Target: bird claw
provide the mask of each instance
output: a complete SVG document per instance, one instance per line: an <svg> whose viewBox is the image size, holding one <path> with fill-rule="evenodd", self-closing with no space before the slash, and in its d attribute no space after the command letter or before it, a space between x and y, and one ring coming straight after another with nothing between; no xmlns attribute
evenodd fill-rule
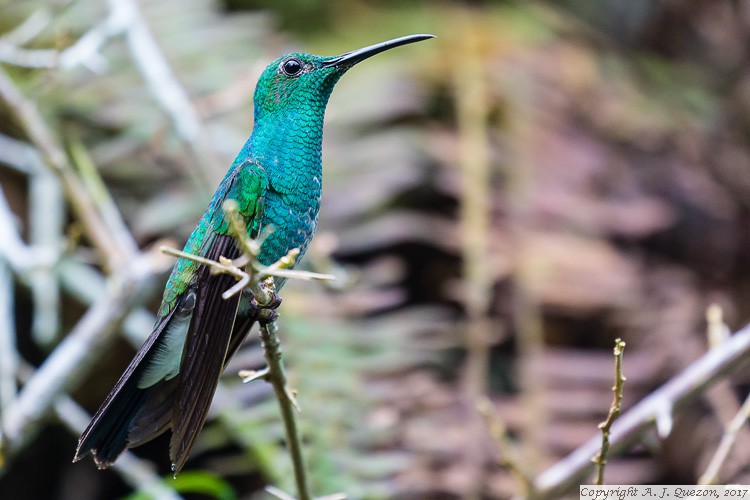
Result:
<svg viewBox="0 0 750 500"><path fill-rule="evenodd" d="M253 296L250 301L250 306L253 311L253 315L261 325L266 325L276 320L278 316L277 309L281 304L282 300L278 294L274 290L271 293L271 301L267 304L261 306Z"/></svg>

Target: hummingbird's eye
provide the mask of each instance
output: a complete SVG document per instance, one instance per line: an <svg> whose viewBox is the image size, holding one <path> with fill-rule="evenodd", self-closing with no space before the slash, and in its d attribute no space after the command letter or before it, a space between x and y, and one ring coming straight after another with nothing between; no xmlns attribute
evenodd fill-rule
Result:
<svg viewBox="0 0 750 500"><path fill-rule="evenodd" d="M280 67L283 73L288 76L293 77L298 76L302 71L303 67L302 63L299 59L295 58L291 58L286 60L281 63Z"/></svg>

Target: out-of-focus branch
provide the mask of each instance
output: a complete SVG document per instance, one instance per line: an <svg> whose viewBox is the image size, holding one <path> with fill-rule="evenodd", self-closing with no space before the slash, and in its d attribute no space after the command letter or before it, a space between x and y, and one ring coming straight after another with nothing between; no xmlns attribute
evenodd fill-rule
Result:
<svg viewBox="0 0 750 500"><path fill-rule="evenodd" d="M137 247L129 231L111 227L104 219L95 201L75 173L64 151L54 136L34 103L23 96L6 72L0 67L0 96L41 154L45 164L58 176L66 192L68 201L72 204L78 218L84 226L87 236L97 249L108 269L113 270L125 268L128 262L137 252Z"/></svg>
<svg viewBox="0 0 750 500"><path fill-rule="evenodd" d="M24 45L34 38L48 26L52 19L51 13L48 9L42 8L35 11L21 23L12 30L4 34L0 39L0 43L10 44L20 46Z"/></svg>
<svg viewBox="0 0 750 500"><path fill-rule="evenodd" d="M30 286L34 300L35 313L33 317L32 332L35 340L44 346L53 341L59 329L59 289L52 265L61 251L65 210L65 206L59 182L53 173L46 169L36 149L25 143L0 134L0 161L16 168L29 176L29 238L32 245L26 246L22 240L18 231L14 229L13 216L2 194L0 202L0 256L13 263L12 267ZM42 253L46 256L40 259Z"/></svg>
<svg viewBox="0 0 750 500"><path fill-rule="evenodd" d="M59 279L65 292L87 306L93 304L108 292L106 277L92 267L66 258L58 266ZM125 339L137 350L149 336L156 319L155 315L142 306L131 311L122 322L122 329Z"/></svg>
<svg viewBox="0 0 750 500"><path fill-rule="evenodd" d="M16 225L13 214L8 205L2 189L0 189L0 258L6 261L14 271L20 275L37 267L51 267L57 259L57 253L48 247L27 246L22 240L18 231L14 229Z"/></svg>
<svg viewBox="0 0 750 500"><path fill-rule="evenodd" d="M462 381L462 389L470 409L486 396L489 370L491 328L488 316L492 295L493 276L486 269L490 254L489 236L491 232L490 207L491 172L492 168L489 144L489 84L487 65L489 53L483 42L483 29L476 29L476 20L473 12L457 11L454 21L457 27L455 39L447 44L454 46L451 68L456 108L459 145L458 158L462 181L460 209L463 267L462 271L464 288L461 295L467 317L465 340L467 354ZM465 447L464 459L468 464L467 469L472 476L473 490L467 494L472 498L480 498L485 480L485 459L482 444L486 439L485 429L479 414L472 411L467 439L470 444Z"/></svg>
<svg viewBox="0 0 750 500"><path fill-rule="evenodd" d="M7 411L16 396L16 374L20 360L16 344L12 271L33 283L32 275L36 271L45 270L51 274L52 265L57 257L57 252L49 246L28 246L24 243L16 226L13 215L0 188L0 418L0 423L5 419Z"/></svg>
<svg viewBox="0 0 750 500"><path fill-rule="evenodd" d="M750 417L750 396L748 396L739 410L728 425L723 435L720 443L706 470L701 476L697 483L701 485L716 484L719 478L719 473L722 466L726 461L732 448L736 442L740 431Z"/></svg>
<svg viewBox="0 0 750 500"><path fill-rule="evenodd" d="M5 261L0 260L0 423L4 417L5 409L9 407L16 395L16 372L19 365L19 357L16 347L15 322L13 315L13 283L11 270Z"/></svg>
<svg viewBox="0 0 750 500"><path fill-rule="evenodd" d="M210 173L214 158L207 143L207 130L187 93L175 76L165 56L150 30L148 24L135 0L108 0L108 5L112 16L127 21L126 39L136 66L143 77L153 97L170 118L180 139L189 147L197 162L193 167L192 173L201 188L205 189L213 186L214 182Z"/></svg>
<svg viewBox="0 0 750 500"><path fill-rule="evenodd" d="M82 143L77 141L72 141L69 147L71 159L78 173L77 177L95 204L99 215L114 237L126 247L126 252L132 258L139 249L129 229L125 223L109 191L100 176L99 172Z"/></svg>
<svg viewBox="0 0 750 500"><path fill-rule="evenodd" d="M203 129L197 113L184 90L175 77L167 60L152 33L135 0L108 0L109 9L113 16L124 19L128 26L126 37L134 62L144 78L152 94L172 120L179 137L188 142L194 142Z"/></svg>
<svg viewBox="0 0 750 500"><path fill-rule="evenodd" d="M505 424L495 412L492 403L486 396L478 401L477 405L477 409L484 419L497 448L500 458L498 462L500 466L508 469L513 475L522 487L521 495L525 496L531 490L532 478L526 471L524 466L522 466L516 447L508 435L507 428Z"/></svg>
<svg viewBox="0 0 750 500"><path fill-rule="evenodd" d="M655 424L660 436L665 437L671 430L673 413L680 406L688 403L727 374L735 370L745 361L750 353L750 324L721 344L713 348L665 384L622 415L612 426L610 436L610 449L613 454L625 449ZM601 438L596 435L565 458L535 478L533 498L556 498L578 485L590 472L593 465L591 458L601 446Z"/></svg>
<svg viewBox="0 0 750 500"><path fill-rule="evenodd" d="M27 143L0 133L0 162L24 174L30 175L44 168L44 164L37 150Z"/></svg>
<svg viewBox="0 0 750 500"><path fill-rule="evenodd" d="M100 54L100 50L109 39L123 34L136 67L144 79L151 94L170 119L179 137L189 149L195 160L191 173L200 188L206 190L214 184L213 171L214 157L207 138L207 130L186 91L175 76L165 55L151 32L136 0L108 0L109 16L85 33L72 45L61 51L54 49L29 49L21 47L28 35L0 37L0 61L14 65L33 68L72 68L80 65L100 74L107 68L107 60Z"/></svg>
<svg viewBox="0 0 750 500"><path fill-rule="evenodd" d="M28 205L29 221L29 239L31 244L38 248L49 248L52 253L61 253L64 242L65 202L59 181L53 173L41 167L29 178L29 201ZM51 346L60 331L60 290L55 271L52 267L38 266L30 272L29 277L34 306L34 313L32 321L32 335L37 344L43 347Z"/></svg>
<svg viewBox="0 0 750 500"><path fill-rule="evenodd" d="M5 42L0 39L0 61L13 65L31 68L48 68L56 66L59 53L56 49L26 49Z"/></svg>
<svg viewBox="0 0 750 500"><path fill-rule="evenodd" d="M9 64L32 68L70 68L81 65L95 72L102 72L107 68L107 61L98 53L107 40L123 32L127 26L127 19L120 16L111 15L85 33L72 45L62 50L50 49L29 49L21 47L37 34L39 30L48 24L51 18L49 11L41 10L36 12L14 30L11 35L0 38L0 61Z"/></svg>
<svg viewBox="0 0 750 500"><path fill-rule="evenodd" d="M100 53L101 49L108 40L123 33L128 27L127 19L111 13L105 20L97 24L85 33L72 45L61 52L58 57L59 67L64 68L71 68L81 64L94 72L102 73L107 67L107 61Z"/></svg>

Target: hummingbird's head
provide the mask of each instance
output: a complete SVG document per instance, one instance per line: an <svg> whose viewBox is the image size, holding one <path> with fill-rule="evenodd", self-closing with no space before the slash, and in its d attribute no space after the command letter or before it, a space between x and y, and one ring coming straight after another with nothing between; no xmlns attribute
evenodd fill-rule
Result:
<svg viewBox="0 0 750 500"><path fill-rule="evenodd" d="M259 78L254 97L256 114L269 113L295 109L313 111L318 107L323 110L335 84L346 69L332 66L323 66L327 58L315 55L303 53L291 53L278 58L269 65Z"/></svg>
<svg viewBox="0 0 750 500"><path fill-rule="evenodd" d="M256 118L263 114L290 111L297 109L301 112L312 113L320 113L321 117L334 86L340 77L355 64L378 53L403 45L435 37L431 35L419 34L407 36L391 40L346 53L338 56L320 56L303 53L290 53L275 60L266 68L259 78L254 97Z"/></svg>

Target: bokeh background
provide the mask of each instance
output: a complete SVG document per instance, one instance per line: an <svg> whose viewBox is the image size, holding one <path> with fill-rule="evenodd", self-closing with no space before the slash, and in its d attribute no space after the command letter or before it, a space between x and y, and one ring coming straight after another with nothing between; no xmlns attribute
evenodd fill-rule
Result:
<svg viewBox="0 0 750 500"><path fill-rule="evenodd" d="M20 435L5 435L0 448L0 499L216 498L265 498L264 485L295 491L276 404L266 383L240 384L236 371L263 365L255 335L227 370L211 416L182 475L171 480L165 438L136 449L117 469L98 472L90 460L71 464L79 433L149 332L171 261L158 257L159 244L181 246L252 127L251 96L258 75L268 62L291 49L331 55L409 33L435 33L439 38L382 54L353 69L336 87L327 112L324 145L324 196L318 234L303 266L338 275L335 284L291 283L285 287L281 323L290 382L298 391L312 489L319 495L344 492L351 498L508 498L525 493L525 483L596 434L612 398L614 338L626 340L624 407L628 408L706 352L706 307L716 303L733 331L750 318L750 2L741 0L515 1L275 0L5 0L0 3L0 65L22 98L37 108L51 140L61 148L62 160L115 239L101 243L77 211L82 202L45 163L43 148L24 125L17 107L0 104L0 374L0 413L6 426L26 380L45 365L103 301L122 292L123 271L137 258L151 262L135 296L116 303L109 329L86 345L86 355L45 395ZM726 425L746 394L748 372L738 371L674 414L672 433L661 439L653 431L608 463L608 483L694 483L705 470ZM744 428L718 481L747 483L750 448ZM502 441L489 430L505 427Z"/></svg>

